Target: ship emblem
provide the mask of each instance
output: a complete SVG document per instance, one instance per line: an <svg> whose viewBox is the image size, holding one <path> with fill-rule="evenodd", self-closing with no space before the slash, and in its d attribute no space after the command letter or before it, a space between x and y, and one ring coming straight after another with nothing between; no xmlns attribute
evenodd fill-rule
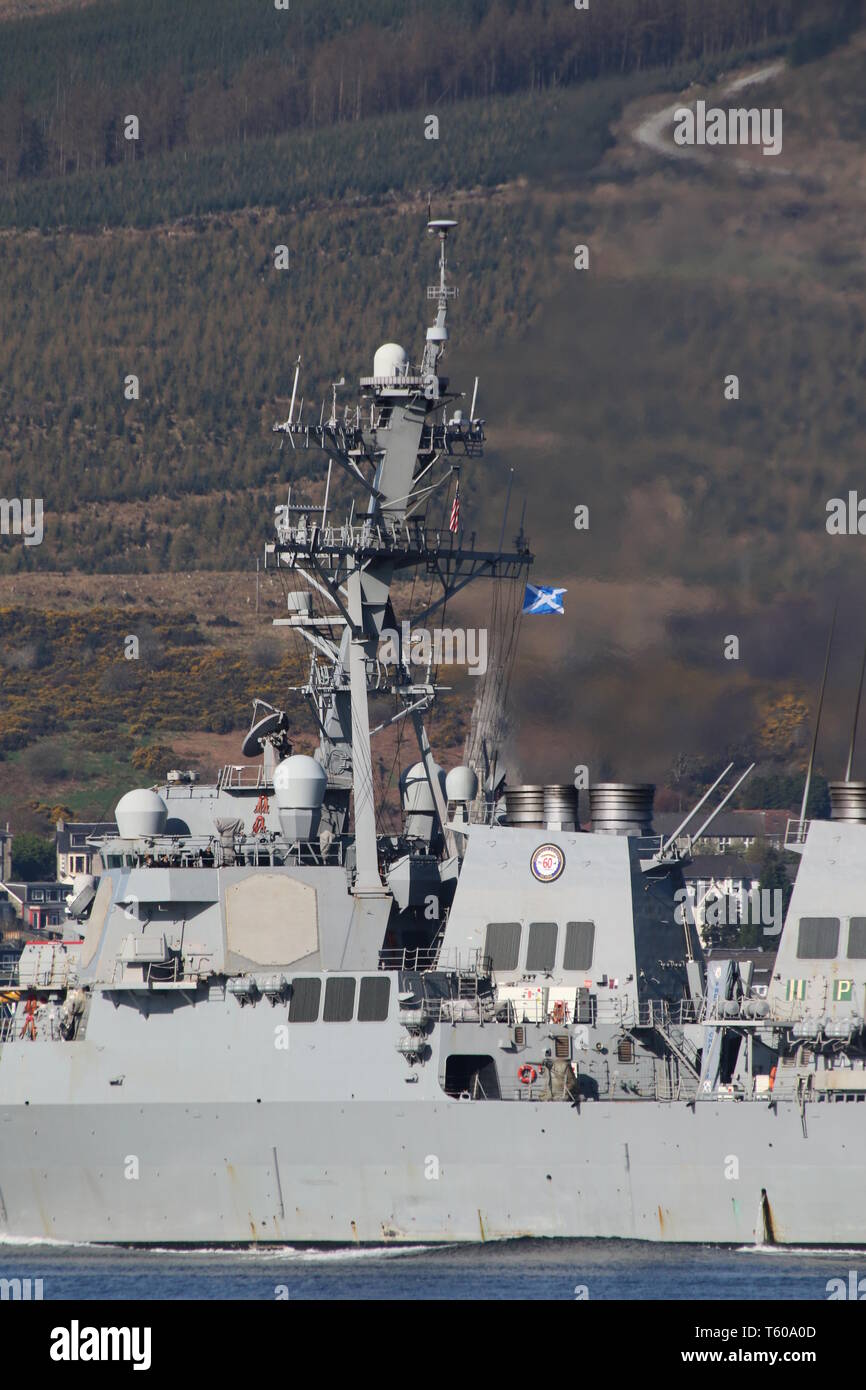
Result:
<svg viewBox="0 0 866 1390"><path fill-rule="evenodd" d="M532 874L539 882L552 882L560 876L565 866L565 857L563 853L557 846L550 844L544 844L533 852L530 864Z"/></svg>

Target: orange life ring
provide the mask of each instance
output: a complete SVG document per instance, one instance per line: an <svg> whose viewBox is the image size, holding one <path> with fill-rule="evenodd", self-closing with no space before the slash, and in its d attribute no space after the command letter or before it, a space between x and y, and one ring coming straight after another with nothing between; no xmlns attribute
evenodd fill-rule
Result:
<svg viewBox="0 0 866 1390"><path fill-rule="evenodd" d="M530 1064L523 1064L518 1070L518 1078L521 1083L525 1085L531 1085L536 1081L537 1077L536 1069Z"/></svg>

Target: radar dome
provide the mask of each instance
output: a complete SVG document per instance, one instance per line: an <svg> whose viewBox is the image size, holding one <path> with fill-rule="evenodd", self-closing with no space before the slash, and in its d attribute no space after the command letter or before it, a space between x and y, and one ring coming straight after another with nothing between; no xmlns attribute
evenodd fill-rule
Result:
<svg viewBox="0 0 866 1390"><path fill-rule="evenodd" d="M434 810L435 804L425 768L424 763L420 761L403 773L400 780L403 796L404 808L409 812ZM433 774L445 791L445 775L443 769L433 763Z"/></svg>
<svg viewBox="0 0 866 1390"><path fill-rule="evenodd" d="M275 769L273 783L281 829L285 838L290 841L308 841L316 835L321 817L321 810L327 786L327 776L321 764L314 758L305 755L295 754L281 761Z"/></svg>
<svg viewBox="0 0 866 1390"><path fill-rule="evenodd" d="M479 782L476 774L471 767L461 765L454 768L448 773L445 784L447 800L457 802L470 802L474 801L478 791Z"/></svg>
<svg viewBox="0 0 866 1390"><path fill-rule="evenodd" d="M119 835L122 839L136 839L159 835L164 829L168 814L167 804L157 793L150 789L136 789L125 794L117 804L115 814Z"/></svg>
<svg viewBox="0 0 866 1390"><path fill-rule="evenodd" d="M385 343L376 352L374 358L373 374L374 378L389 378L400 375L405 375L409 366L409 359L408 355L403 347L394 343Z"/></svg>
<svg viewBox="0 0 866 1390"><path fill-rule="evenodd" d="M400 779L404 816L404 828L407 835L429 841L433 835L435 822L435 802L423 762L418 762L407 770ZM433 763L433 775L438 781L444 796L445 786L445 775L443 769Z"/></svg>

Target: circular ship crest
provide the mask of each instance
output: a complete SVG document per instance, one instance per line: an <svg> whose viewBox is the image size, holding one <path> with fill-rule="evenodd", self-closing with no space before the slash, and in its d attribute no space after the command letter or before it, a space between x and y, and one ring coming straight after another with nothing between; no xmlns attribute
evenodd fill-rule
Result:
<svg viewBox="0 0 866 1390"><path fill-rule="evenodd" d="M531 856L530 867L533 875L539 882L551 882L556 880L564 870L565 864L565 857L563 852L556 846L552 844L544 844L535 850Z"/></svg>

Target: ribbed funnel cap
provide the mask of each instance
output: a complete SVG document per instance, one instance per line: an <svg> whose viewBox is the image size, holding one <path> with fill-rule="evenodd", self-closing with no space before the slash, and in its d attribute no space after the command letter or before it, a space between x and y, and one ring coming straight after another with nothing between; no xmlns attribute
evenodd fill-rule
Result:
<svg viewBox="0 0 866 1390"><path fill-rule="evenodd" d="M626 835L643 835L651 832L655 788L653 784L601 783L590 787L590 811L593 832Z"/></svg>
<svg viewBox="0 0 866 1390"><path fill-rule="evenodd" d="M850 823L866 823L866 781L837 781L828 783L831 805L831 820Z"/></svg>

